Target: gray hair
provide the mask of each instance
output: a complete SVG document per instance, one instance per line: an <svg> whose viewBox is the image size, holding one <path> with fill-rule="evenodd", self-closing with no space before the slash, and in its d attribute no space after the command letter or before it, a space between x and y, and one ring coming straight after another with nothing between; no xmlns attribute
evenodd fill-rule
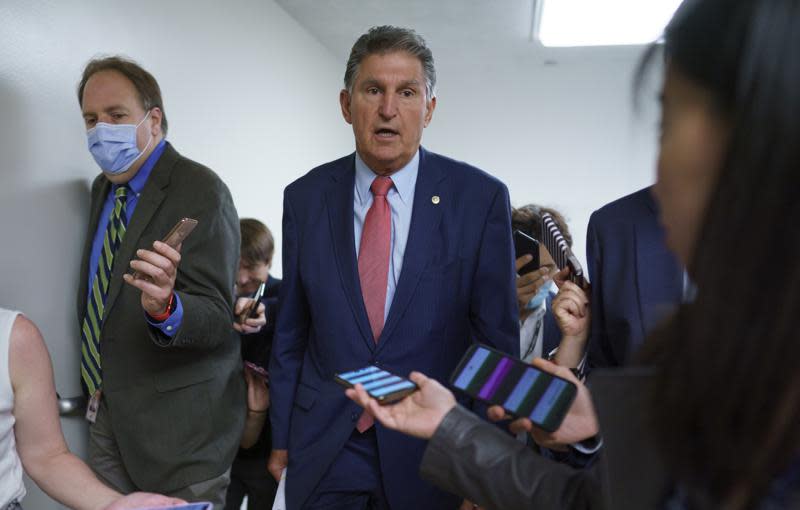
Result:
<svg viewBox="0 0 800 510"><path fill-rule="evenodd" d="M400 51L405 52L419 59L423 69L426 83L426 91L428 100L435 97L436 74L433 56L424 39L412 29L384 25L371 28L368 32L360 36L353 46L348 60L344 77L344 85L347 91L351 93L361 63L367 56L375 54L385 54Z"/></svg>

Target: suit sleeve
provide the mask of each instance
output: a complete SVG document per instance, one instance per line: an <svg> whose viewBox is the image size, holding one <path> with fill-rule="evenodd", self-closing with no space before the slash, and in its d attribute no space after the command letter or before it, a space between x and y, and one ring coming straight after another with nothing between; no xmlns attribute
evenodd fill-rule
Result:
<svg viewBox="0 0 800 510"><path fill-rule="evenodd" d="M291 415L294 397L308 340L309 316L308 305L299 272L299 249L297 223L287 191L284 196L283 235L283 277L279 302L280 303L272 346L272 353L270 363L270 417L272 429L272 449L287 449Z"/></svg>
<svg viewBox="0 0 800 510"><path fill-rule="evenodd" d="M542 457L517 440L478 418L459 405L446 416L427 445L420 469L421 476L446 491L463 496L473 502L487 508L510 509L520 508L589 510L602 507L601 495L594 467L584 470L577 470Z"/></svg>
<svg viewBox="0 0 800 510"><path fill-rule="evenodd" d="M476 272L473 278L473 288L471 296L470 317L473 340L485 343L519 358L519 333L518 310L515 291L515 271L510 214L510 203L506 187L501 185L493 198L483 229Z"/></svg>
<svg viewBox="0 0 800 510"><path fill-rule="evenodd" d="M194 193L192 205L187 206L185 214L198 220L198 226L183 244L174 292L180 301L183 312L177 332L171 337L166 335L158 328L152 326L148 329L154 342L163 347L214 350L220 345L235 338L231 327L232 319L233 286L239 259L240 235L237 213L227 187L219 180L205 183L204 189Z"/></svg>
<svg viewBox="0 0 800 510"><path fill-rule="evenodd" d="M591 215L587 230L586 253L589 268L591 284L591 318L590 333L588 349L588 357L589 367L606 367L611 365L608 356L608 337L605 325L603 294L603 262L601 244L597 231L597 221L596 214Z"/></svg>

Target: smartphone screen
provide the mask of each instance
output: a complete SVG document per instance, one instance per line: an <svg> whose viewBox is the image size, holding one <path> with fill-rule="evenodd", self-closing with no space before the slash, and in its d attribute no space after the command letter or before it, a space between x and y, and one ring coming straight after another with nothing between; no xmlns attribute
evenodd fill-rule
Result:
<svg viewBox="0 0 800 510"><path fill-rule="evenodd" d="M206 502L200 502L198 503L190 503L181 505L166 507L154 507L142 508L138 510L213 510L213 504Z"/></svg>
<svg viewBox="0 0 800 510"><path fill-rule="evenodd" d="M472 397L487 403L501 406L514 416L529 418L534 424L547 431L556 431L575 397L577 389L573 383L562 378L549 374L508 355L476 343L467 352L451 378L451 385Z"/></svg>
<svg viewBox="0 0 800 510"><path fill-rule="evenodd" d="M515 260L523 256L529 254L534 258L517 271L520 276L539 269L540 265L539 242L532 237L519 230L515 230L513 234L513 238L515 249Z"/></svg>
<svg viewBox="0 0 800 510"><path fill-rule="evenodd" d="M335 375L336 381L346 387L352 387L360 383L368 393L382 404L390 403L401 399L418 389L417 385L411 381L403 377L391 373L373 365L360 369Z"/></svg>

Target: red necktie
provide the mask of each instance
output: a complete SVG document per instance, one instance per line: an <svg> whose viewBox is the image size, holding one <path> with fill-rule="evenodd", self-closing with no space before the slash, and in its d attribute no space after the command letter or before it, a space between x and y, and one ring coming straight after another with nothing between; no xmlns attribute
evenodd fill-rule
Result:
<svg viewBox="0 0 800 510"><path fill-rule="evenodd" d="M377 344L383 328L387 289L391 239L391 212L386 196L393 183L389 177L377 176L370 187L373 197L373 202L365 217L360 244L358 262L359 276L363 298L374 340ZM366 410L358 420L356 427L362 433L373 425L374 419Z"/></svg>

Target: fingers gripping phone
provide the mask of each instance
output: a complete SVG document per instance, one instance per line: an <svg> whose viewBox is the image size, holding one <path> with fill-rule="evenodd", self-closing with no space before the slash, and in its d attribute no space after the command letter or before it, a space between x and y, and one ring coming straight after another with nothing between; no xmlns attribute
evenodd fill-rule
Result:
<svg viewBox="0 0 800 510"><path fill-rule="evenodd" d="M542 236L542 242L554 260L559 270L569 267L570 271L569 280L585 290L589 288L589 283L583 273L583 269L578 260L575 256L552 216L548 213L544 213L541 218Z"/></svg>
<svg viewBox="0 0 800 510"><path fill-rule="evenodd" d="M517 271L520 276L536 270L541 266L540 259L539 242L532 237L519 230L515 230L513 234L515 250L515 260L525 255L530 255L534 258Z"/></svg>
<svg viewBox="0 0 800 510"><path fill-rule="evenodd" d="M510 414L516 417L524 417L545 431L552 432L558 429L575 397L578 388L572 382L540 370L506 354L481 344L473 344L465 354L451 378L451 385L471 397L491 405L500 405Z"/></svg>
<svg viewBox="0 0 800 510"><path fill-rule="evenodd" d="M375 398L381 405L388 404L402 399L417 390L418 386L413 382L403 377L393 374L374 365L370 365L361 369L334 375L336 382L347 388L351 388L360 383L371 397Z"/></svg>
<svg viewBox="0 0 800 510"><path fill-rule="evenodd" d="M239 314L238 319L239 324L244 324L248 318L255 318L258 314L258 308L265 291L266 282L262 282L252 297L253 301Z"/></svg>
<svg viewBox="0 0 800 510"><path fill-rule="evenodd" d="M162 240L162 242L175 249L187 238L198 224L197 220L190 218L183 218L177 222ZM149 279L149 276L143 274L135 270L131 273L133 277L139 279Z"/></svg>

